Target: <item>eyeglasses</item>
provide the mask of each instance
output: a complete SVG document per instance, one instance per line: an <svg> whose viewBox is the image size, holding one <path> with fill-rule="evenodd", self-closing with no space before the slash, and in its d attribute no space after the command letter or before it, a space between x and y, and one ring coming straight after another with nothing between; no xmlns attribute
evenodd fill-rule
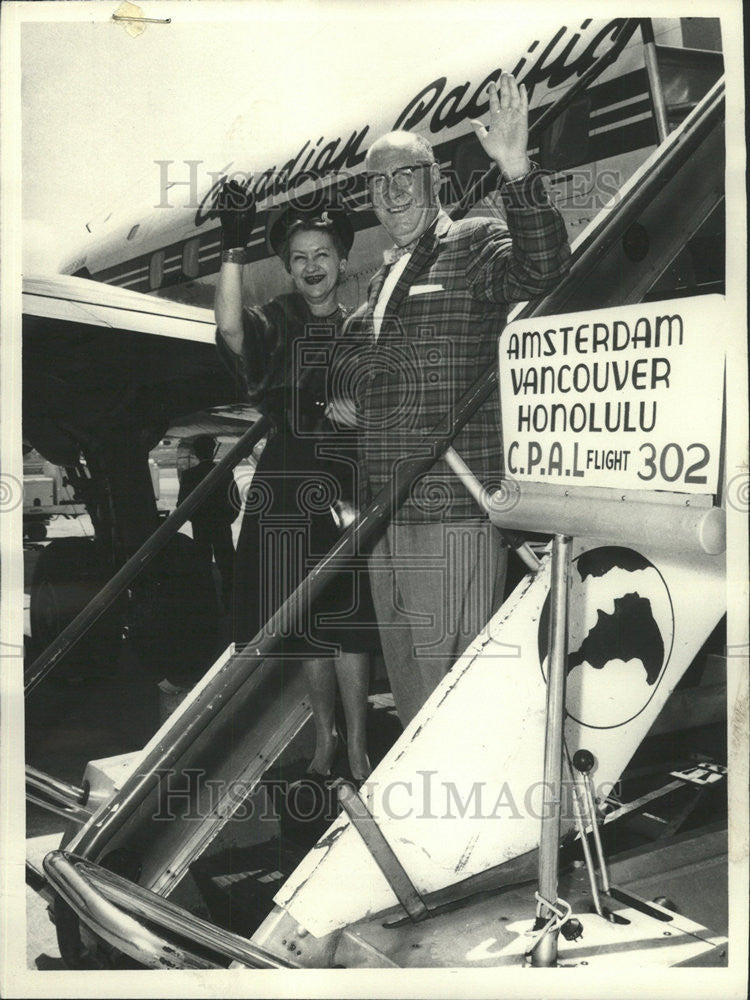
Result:
<svg viewBox="0 0 750 1000"><path fill-rule="evenodd" d="M366 180L367 188L371 194L381 194L386 187L390 188L391 184L395 183L398 188L406 190L411 188L414 182L415 172L419 170L432 167L433 163L423 162L409 165L405 165L387 173L366 173Z"/></svg>

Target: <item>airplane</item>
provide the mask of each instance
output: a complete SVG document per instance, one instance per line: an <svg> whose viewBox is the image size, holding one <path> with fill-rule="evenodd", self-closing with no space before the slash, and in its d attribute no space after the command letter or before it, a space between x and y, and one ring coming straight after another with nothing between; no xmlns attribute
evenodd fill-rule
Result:
<svg viewBox="0 0 750 1000"><path fill-rule="evenodd" d="M141 965L161 968L387 966L413 965L430 932L415 930L386 944L370 917L384 912L399 926L401 906L415 925L432 916L457 906L454 884L496 888L497 839L470 861L475 844L469 839L449 878L441 868L435 878L416 865L422 893L386 850L360 800L341 796L346 815L335 822L333 839L321 839L280 890L253 933L235 934L188 913L201 850L231 829L237 803L221 803L228 811L203 814L197 828L179 818L164 843L145 829L156 764L185 768L201 759L201 740L186 744L188 730L210 736L224 755L214 776L228 783L244 780L249 794L258 791L262 772L248 762L248 750L291 747L309 714L299 676L288 677L283 732L269 709L279 696L264 665L228 652L219 658L141 754L129 761L127 778L113 780L105 765L89 768L90 799L85 809L78 794L67 805L78 817L63 850L48 858L36 883L64 898L56 917L69 964L125 954ZM519 79L528 79L536 119L613 43L613 61L541 136L535 154L553 173L550 179L575 244L576 266L562 289L517 316L723 292L724 220L721 187L721 57L714 19L655 21L651 28L622 21L587 22L511 54ZM220 172L198 202L172 215L166 230L146 216L95 234L40 299L60 298L83 312L122 309L128 322L109 334L106 354L156 331L161 336L147 378L136 378L111 412L146 414L113 443L98 427L113 432L105 402L87 427L87 439L60 434L69 385L40 424L32 405L29 440L44 455L44 431L70 465L83 453L103 454L100 488L111 503L101 531L121 560L146 540L155 517L142 474L141 512L117 509L117 486L146 463L148 448L172 423L234 400L224 374L216 371L198 387L191 379L213 340L213 322L206 309L218 268L221 238L212 220L213 201L226 173ZM248 175L260 208L246 276L248 299L259 301L287 289L263 235L270 216L289 197L291 182L309 168L320 173L308 184L357 208L358 242L347 294L359 301L385 243L364 200L361 167L367 137L379 132L363 124L346 140L305 140ZM431 137L446 177L445 202L449 209L461 202L485 167L467 121L499 59L496 53L467 85L448 90L449 81L428 82L395 108L385 128L404 124ZM595 744L613 784L722 613L721 586L710 601L680 612L683 618L701 619L694 638L651 708L613 750ZM424 752L454 724L433 698L416 726L411 726L381 764L393 782L424 771ZM490 965L519 961L520 917L508 939L486 947L486 916L478 915L477 934L462 939L463 955ZM523 579L504 609L524 630L552 588L547 560L543 572ZM356 888L353 904L314 916L333 883L359 867L376 892ZM678 933L689 936L694 950L670 953L666 964L708 955L718 962L722 937L683 920ZM444 701L459 708L470 692L493 624L456 667L464 685ZM624 889L620 898L635 933L646 933L638 920L675 921L668 906L640 901ZM706 573L722 579L721 553L690 554L698 568L685 569L673 551L655 574ZM261 705L239 748L227 745L234 715L251 702ZM534 852L535 837L528 822L504 860L512 863ZM423 964L460 964L446 942L458 924L449 920L439 959L433 946ZM538 747L553 723L551 712L526 721ZM598 826L593 808L577 827L582 845ZM179 384L164 408L159 402L175 365ZM278 190L266 191L279 163L286 165ZM471 210L497 212L491 193ZM517 782L529 776L524 764L508 762ZM586 760L580 763L574 785L586 790ZM686 230L669 234L669 221L677 213ZM205 880L235 878L219 869L203 873ZM533 696L537 713L545 685L538 677ZM631 538L624 528L611 527L612 538ZM694 545L695 524L680 539ZM486 715L482 735L499 725ZM615 907L605 882L597 891ZM656 259L648 255L648 240L658 243ZM86 327L113 325L111 315ZM86 299L100 289L101 303Z"/></svg>

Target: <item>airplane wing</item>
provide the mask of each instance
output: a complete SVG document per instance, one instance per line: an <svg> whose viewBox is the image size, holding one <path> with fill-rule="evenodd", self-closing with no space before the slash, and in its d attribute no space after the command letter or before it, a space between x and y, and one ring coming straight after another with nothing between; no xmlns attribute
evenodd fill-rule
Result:
<svg viewBox="0 0 750 1000"><path fill-rule="evenodd" d="M23 278L23 314L27 316L86 326L108 327L125 333L136 332L177 339L195 341L213 346L215 326L213 311L152 296L96 281L67 275L30 275Z"/></svg>
<svg viewBox="0 0 750 1000"><path fill-rule="evenodd" d="M244 404L242 390L235 376L221 363L214 342L215 324L212 310L191 306L83 278L57 274L25 276L23 283L23 423L25 440L49 460L64 466L76 460L80 444L126 434L153 444L173 426L200 433L209 423L215 434L226 424L228 433L237 433L254 416Z"/></svg>

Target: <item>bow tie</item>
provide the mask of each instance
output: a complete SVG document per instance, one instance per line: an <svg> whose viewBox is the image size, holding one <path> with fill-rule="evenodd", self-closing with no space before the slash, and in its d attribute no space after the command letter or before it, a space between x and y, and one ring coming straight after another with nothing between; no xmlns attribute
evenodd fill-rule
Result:
<svg viewBox="0 0 750 1000"><path fill-rule="evenodd" d="M396 246L386 249L383 253L383 260L386 265L391 266L403 256L412 252L416 246L419 240L415 239L410 243L402 247Z"/></svg>

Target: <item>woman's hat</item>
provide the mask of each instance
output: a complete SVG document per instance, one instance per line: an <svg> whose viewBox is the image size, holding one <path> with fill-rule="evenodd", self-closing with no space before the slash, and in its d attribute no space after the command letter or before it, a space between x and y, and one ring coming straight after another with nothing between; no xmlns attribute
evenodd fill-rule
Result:
<svg viewBox="0 0 750 1000"><path fill-rule="evenodd" d="M291 201L274 216L269 219L267 234L268 244L276 255L280 257L288 242L289 236L300 223L334 233L342 245L346 254L350 251L354 241L354 229L348 212L339 205L321 203L312 207L304 206Z"/></svg>

